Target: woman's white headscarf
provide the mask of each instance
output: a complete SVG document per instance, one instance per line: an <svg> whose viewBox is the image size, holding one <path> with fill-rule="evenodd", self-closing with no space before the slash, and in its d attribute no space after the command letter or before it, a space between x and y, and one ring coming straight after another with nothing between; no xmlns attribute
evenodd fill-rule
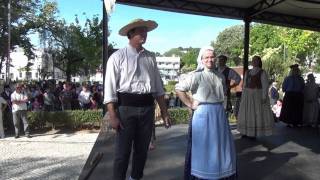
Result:
<svg viewBox="0 0 320 180"><path fill-rule="evenodd" d="M198 55L197 60L197 67L196 71L200 71L204 69L204 67L202 63L202 56L206 50L209 50L214 51L214 48L211 46L205 46L201 48Z"/></svg>

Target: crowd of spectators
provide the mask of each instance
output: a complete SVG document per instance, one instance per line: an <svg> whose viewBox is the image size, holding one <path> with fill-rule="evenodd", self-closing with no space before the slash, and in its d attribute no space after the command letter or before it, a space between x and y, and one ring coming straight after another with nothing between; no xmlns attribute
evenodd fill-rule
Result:
<svg viewBox="0 0 320 180"><path fill-rule="evenodd" d="M25 83L24 82L22 92L28 96L28 101L27 103L28 111L55 111L72 110L81 109L85 110L102 108L102 85L98 83L85 82L81 84L80 83L64 82L59 82L57 83L53 80L49 80L47 81L43 81L35 82ZM7 101L9 110L10 110L11 104L10 96L13 91L16 84L13 83L9 85L5 85L4 90L1 96Z"/></svg>
<svg viewBox="0 0 320 180"><path fill-rule="evenodd" d="M90 109L94 110L102 108L103 95L102 92L103 88L101 84L97 83L85 82L81 84L80 83L62 82L57 82L54 80L48 80L44 81L23 83L15 83L15 82L5 85L1 84L1 91L0 98L1 102L0 106L3 111L3 122L0 118L0 138L5 138L4 129L9 132L15 130L15 138L19 138L22 131L20 127L21 121L23 122L24 132L26 137L30 138L29 124L27 118L27 111L54 111L75 110L79 109L86 110Z"/></svg>

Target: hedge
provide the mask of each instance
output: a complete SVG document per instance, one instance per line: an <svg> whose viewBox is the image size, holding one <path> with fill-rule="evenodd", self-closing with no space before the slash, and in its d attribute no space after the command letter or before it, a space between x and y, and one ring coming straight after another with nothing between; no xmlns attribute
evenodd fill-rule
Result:
<svg viewBox="0 0 320 180"><path fill-rule="evenodd" d="M54 129L57 126L62 126L74 129L79 128L81 128L85 126L100 126L100 124L102 117L102 110L89 110L85 111L81 110L68 110L66 111L56 111L52 112L38 111L32 111L28 112L27 116L29 121L30 126L33 128L42 128L49 124L51 124Z"/></svg>
<svg viewBox="0 0 320 180"><path fill-rule="evenodd" d="M30 126L35 129L40 129L50 125L54 128L57 126L61 126L74 129L86 127L100 126L101 121L102 117L102 110L85 110L87 111L79 110L68 110L66 111L56 111L52 112L38 111L32 111L28 112L27 116ZM173 108L168 110L169 111L169 115L172 121L172 124L185 124L189 122L191 112L186 108Z"/></svg>
<svg viewBox="0 0 320 180"><path fill-rule="evenodd" d="M190 119L191 111L189 109L185 108L173 108L169 109L169 117L171 118L172 122L172 124L188 124L188 123Z"/></svg>

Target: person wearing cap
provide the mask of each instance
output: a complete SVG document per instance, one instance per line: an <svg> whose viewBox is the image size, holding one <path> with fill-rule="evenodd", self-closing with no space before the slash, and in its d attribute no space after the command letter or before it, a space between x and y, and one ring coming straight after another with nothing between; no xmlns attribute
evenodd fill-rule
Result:
<svg viewBox="0 0 320 180"><path fill-rule="evenodd" d="M147 156L148 148L151 138L154 115L154 98L159 105L161 111L161 115L167 129L171 126L164 98L165 93L156 61L155 55L143 47L147 39L147 33L155 29L158 25L155 21L139 19L136 19L131 22L120 29L118 34L125 36L129 39L129 44L125 47L118 50L112 54L107 62L104 91L104 104L106 104L109 116L109 121L112 127L116 130L115 149L115 154L113 168L113 180L125 180L129 161L132 147L133 148L132 167L131 175L128 179L141 179L143 176L143 172Z"/></svg>
<svg viewBox="0 0 320 180"><path fill-rule="evenodd" d="M282 90L285 94L283 100L283 104L279 120L282 121L287 124L288 127L300 126L302 125L303 113L303 104L304 102L303 93L305 85L304 80L301 75L300 69L298 64L294 64L290 66L291 69L289 74L284 80L282 84Z"/></svg>
<svg viewBox="0 0 320 180"><path fill-rule="evenodd" d="M217 67L218 71L224 75L226 83L226 93L225 106L225 110L228 112L232 112L231 93L231 89L235 87L239 84L241 80L241 76L234 70L233 69L228 67L226 64L228 58L224 55L220 55L219 57L218 55L218 62Z"/></svg>
<svg viewBox="0 0 320 180"><path fill-rule="evenodd" d="M214 50L211 46L201 47L197 60L198 66L196 71L188 74L183 78L181 78L175 87L177 95L186 106L193 110L193 114L190 123L188 135L188 142L185 162L184 177L185 180L196 179L236 179L236 154L233 137L231 131L226 115L223 104L225 95L225 81L224 76L215 69L214 62L215 55ZM188 92L191 92L192 97L188 96Z"/></svg>
<svg viewBox="0 0 320 180"><path fill-rule="evenodd" d="M319 109L318 96L319 98L319 86L316 84L314 75L311 73L307 75L307 81L305 85L304 94L304 98L303 117L303 125L304 125L315 127L317 125Z"/></svg>
<svg viewBox="0 0 320 180"><path fill-rule="evenodd" d="M269 83L268 76L266 72L262 67L262 61L260 56L253 56L252 59L252 64L253 68L247 71L246 72L244 77L243 90L239 109L237 125L237 130L239 131L243 138L247 138L254 139L260 136L269 136L273 134L274 122L273 114L272 113L268 95L268 89Z"/></svg>
<svg viewBox="0 0 320 180"><path fill-rule="evenodd" d="M19 138L20 136L19 131L20 133L20 120L22 120L24 126L24 130L26 137L30 138L29 125L27 119L27 105L28 99L27 95L23 92L23 88L24 88L23 84L18 83L16 86L15 90L11 95L12 109L14 128L15 126L15 138Z"/></svg>

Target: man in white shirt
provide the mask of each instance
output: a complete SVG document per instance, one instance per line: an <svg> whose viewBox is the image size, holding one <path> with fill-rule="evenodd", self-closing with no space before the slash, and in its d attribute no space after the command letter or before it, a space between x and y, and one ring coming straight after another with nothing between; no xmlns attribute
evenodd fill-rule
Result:
<svg viewBox="0 0 320 180"><path fill-rule="evenodd" d="M227 99L226 97L225 102L225 108L227 112L231 112L232 111L231 96L231 89L235 87L239 84L241 80L241 76L234 70L226 65L227 60L227 56L223 55L219 55L221 56L218 56L218 65L217 63L218 71L221 73L225 76L226 92Z"/></svg>
<svg viewBox="0 0 320 180"><path fill-rule="evenodd" d="M104 104L106 104L110 118L109 121L112 127L117 130L116 138L113 180L125 180L132 147L133 147L132 168L130 179L135 180L143 178L143 171L147 157L148 148L152 132L154 113L154 99L156 99L161 109L161 114L167 128L171 126L164 98L165 93L156 62L154 54L141 47L146 41L147 33L157 27L156 21L137 19L120 29L119 34L123 36L127 36L129 40L128 46L119 50L112 54L107 63L105 84L104 91Z"/></svg>
<svg viewBox="0 0 320 180"><path fill-rule="evenodd" d="M18 83L17 85L16 83L16 89L11 95L12 109L14 128L15 126L15 138L19 138L20 124L20 120L23 120L24 130L26 137L31 138L29 130L29 125L27 119L27 105L28 99L27 95L23 92L23 85Z"/></svg>

